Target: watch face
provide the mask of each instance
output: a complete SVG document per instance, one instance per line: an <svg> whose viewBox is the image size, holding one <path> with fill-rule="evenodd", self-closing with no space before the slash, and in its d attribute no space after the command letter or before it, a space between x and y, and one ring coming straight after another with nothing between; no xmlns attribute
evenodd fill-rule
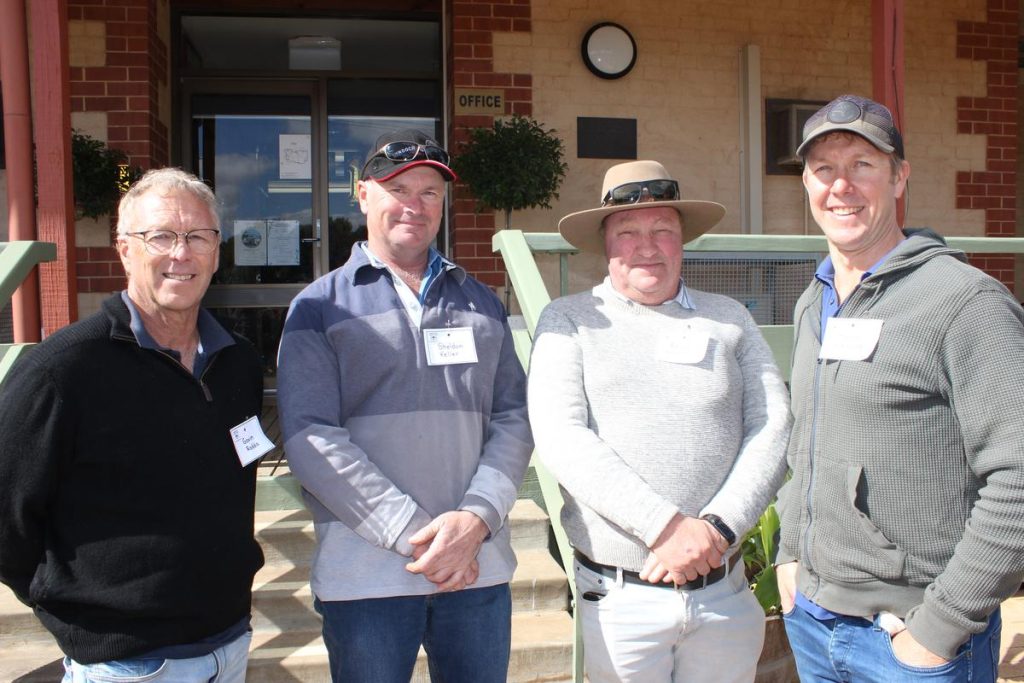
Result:
<svg viewBox="0 0 1024 683"><path fill-rule="evenodd" d="M735 533L718 516L709 514L700 518L706 521L714 527L730 545L734 543L736 539Z"/></svg>
<svg viewBox="0 0 1024 683"><path fill-rule="evenodd" d="M628 31L622 26L609 22L604 22L591 27L583 38L581 49L584 62L590 71L601 78L614 79L624 77L635 65L637 53L636 43Z"/></svg>

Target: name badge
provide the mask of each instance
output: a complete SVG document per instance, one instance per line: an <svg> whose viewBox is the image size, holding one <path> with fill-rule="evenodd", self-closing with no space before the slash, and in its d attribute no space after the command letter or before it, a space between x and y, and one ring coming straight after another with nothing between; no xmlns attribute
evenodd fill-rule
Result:
<svg viewBox="0 0 1024 683"><path fill-rule="evenodd" d="M255 416L230 429L230 434L238 457L243 467L247 466L274 448L273 442L268 439L262 429L258 417Z"/></svg>
<svg viewBox="0 0 1024 683"><path fill-rule="evenodd" d="M472 327L454 327L450 328L428 329L424 331L424 335L427 363L431 366L476 363L478 359Z"/></svg>
<svg viewBox="0 0 1024 683"><path fill-rule="evenodd" d="M677 364L694 364L704 360L711 336L706 332L687 328L681 332L675 332L668 335L660 341L658 356L659 360Z"/></svg>
<svg viewBox="0 0 1024 683"><path fill-rule="evenodd" d="M825 360L840 360L861 361L866 359L874 352L880 336L880 332L884 321L878 319L834 318L827 319L825 334L818 358Z"/></svg>

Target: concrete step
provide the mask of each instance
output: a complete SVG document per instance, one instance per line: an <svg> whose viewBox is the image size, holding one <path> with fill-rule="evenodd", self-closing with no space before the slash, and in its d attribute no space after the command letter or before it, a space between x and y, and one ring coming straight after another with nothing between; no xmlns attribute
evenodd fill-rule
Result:
<svg viewBox="0 0 1024 683"><path fill-rule="evenodd" d="M255 517L255 534L263 548L267 564L287 563L297 566L309 565L315 545L315 537L312 520L308 510L284 510L258 511ZM509 516L509 521L512 543L517 553L522 550L544 549L548 548L549 525L547 516L539 506L531 500L520 499L516 502Z"/></svg>
<svg viewBox="0 0 1024 683"><path fill-rule="evenodd" d="M10 641L5 637L0 648L0 681L15 683L51 683L61 680L64 672L62 663L63 655L51 636L46 632L46 640L23 643Z"/></svg>
<svg viewBox="0 0 1024 683"><path fill-rule="evenodd" d="M313 609L308 567L291 567L278 564L264 567L255 578L253 590L253 629L258 630L265 628L287 630L307 629L319 630L320 618ZM564 611L568 608L568 586L565 574L546 550L526 550L517 553L519 563L511 584L513 612Z"/></svg>
<svg viewBox="0 0 1024 683"><path fill-rule="evenodd" d="M34 643L53 641L49 632L45 630L30 608L19 601L7 586L0 584L0 645L0 653L5 653L10 649ZM0 681L8 680L0 677Z"/></svg>
<svg viewBox="0 0 1024 683"><path fill-rule="evenodd" d="M512 644L508 683L549 682L569 680L571 674L572 622L567 612L532 612L516 614L512 616ZM327 654L318 631L292 631L276 633L264 631L254 633L254 648L250 656L247 677L248 683L279 683L283 681L307 683L329 683L330 679L327 667ZM425 656L422 649L412 679L412 683L425 683L429 681Z"/></svg>
<svg viewBox="0 0 1024 683"><path fill-rule="evenodd" d="M313 610L309 582L309 564L314 547L313 525L306 510L283 510L257 513L256 534L264 549L268 564L255 577L253 605L254 650L251 679L277 682L327 680L326 658L320 638L320 620ZM547 551L549 527L547 517L535 503L523 499L516 504L508 521L519 562L512 584L514 637L512 669L523 671L509 681L548 681L561 680L571 652L571 621L565 611L568 597L566 576ZM0 681L52 681L60 678L62 653L28 607L19 602L8 588L0 584ZM426 680L425 664L417 667L417 680Z"/></svg>
<svg viewBox="0 0 1024 683"><path fill-rule="evenodd" d="M276 683L291 681L328 681L326 653L320 635L320 619L312 609L307 582L303 588L295 586L289 606L285 597L267 598L261 588L254 595L254 649L251 656L249 681ZM513 642L509 681L558 681L567 677L572 645L572 624L568 612L551 610L542 612L520 611L513 614ZM60 679L62 654L51 637L25 607L28 617L35 621L31 629L17 628L17 635L5 635L0 643L0 681L17 681L21 683L50 682ZM417 681L427 681L425 660L417 665ZM287 589L280 587L271 591L284 593ZM32 631L32 638L25 638L25 631Z"/></svg>

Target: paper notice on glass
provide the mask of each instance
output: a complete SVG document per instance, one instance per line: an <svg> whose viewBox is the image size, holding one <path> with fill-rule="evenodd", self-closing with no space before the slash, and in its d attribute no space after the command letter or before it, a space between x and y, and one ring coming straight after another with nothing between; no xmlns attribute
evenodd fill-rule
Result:
<svg viewBox="0 0 1024 683"><path fill-rule="evenodd" d="M234 261L236 266L267 266L267 225L265 220L235 220L233 224Z"/></svg>
<svg viewBox="0 0 1024 683"><path fill-rule="evenodd" d="M295 266L300 265L300 225L298 220L273 220L268 222L268 264L276 266Z"/></svg>
<svg viewBox="0 0 1024 683"><path fill-rule="evenodd" d="M309 135L281 134L279 138L279 179L298 179L307 180L311 179L311 139Z"/></svg>

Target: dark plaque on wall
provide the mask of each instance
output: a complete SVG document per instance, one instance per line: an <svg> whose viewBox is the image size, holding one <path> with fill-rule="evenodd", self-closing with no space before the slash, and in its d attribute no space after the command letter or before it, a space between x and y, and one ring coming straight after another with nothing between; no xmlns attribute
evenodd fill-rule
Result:
<svg viewBox="0 0 1024 683"><path fill-rule="evenodd" d="M620 159L632 160L637 158L637 123L635 119L589 117L577 117L577 158Z"/></svg>

